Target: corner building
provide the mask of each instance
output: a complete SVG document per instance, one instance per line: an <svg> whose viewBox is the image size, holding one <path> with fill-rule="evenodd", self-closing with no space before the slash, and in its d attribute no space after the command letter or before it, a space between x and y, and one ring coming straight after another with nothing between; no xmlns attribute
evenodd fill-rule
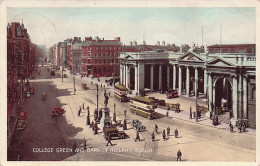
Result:
<svg viewBox="0 0 260 166"><path fill-rule="evenodd" d="M102 76L114 76L112 75L118 76L119 74L119 59L120 53L122 49L122 45L120 39L120 37L117 37L113 40L107 40L101 39L97 37L93 40L92 37L86 37L84 42L81 43L82 53L81 73L87 75L91 74L97 77Z"/></svg>

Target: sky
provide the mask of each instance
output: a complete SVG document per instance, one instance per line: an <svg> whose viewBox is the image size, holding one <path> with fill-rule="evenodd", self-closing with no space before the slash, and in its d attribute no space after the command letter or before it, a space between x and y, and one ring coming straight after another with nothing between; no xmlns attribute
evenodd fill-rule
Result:
<svg viewBox="0 0 260 166"><path fill-rule="evenodd" d="M79 37L83 38L88 36L104 38L108 40L112 40L116 37L121 37L122 43L128 45L130 41L135 41L139 44L146 40L146 44L156 44L158 41L176 45L187 44L192 45L192 43L202 45L202 28L203 30L203 45L207 45L220 44L220 35L222 44L250 44L256 42L255 31L255 8L244 7L236 8L176 8L121 8L89 7L87 8L8 8L7 15L8 22L23 22L27 29L33 43L38 44L45 44L48 48L58 42L63 41L68 38Z"/></svg>

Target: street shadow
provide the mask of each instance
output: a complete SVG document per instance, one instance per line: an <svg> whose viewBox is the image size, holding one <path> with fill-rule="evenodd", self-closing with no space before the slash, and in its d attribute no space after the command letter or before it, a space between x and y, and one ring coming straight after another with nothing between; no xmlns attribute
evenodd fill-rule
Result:
<svg viewBox="0 0 260 166"><path fill-rule="evenodd" d="M156 139L153 141L157 141L157 142L161 140L162 139Z"/></svg>

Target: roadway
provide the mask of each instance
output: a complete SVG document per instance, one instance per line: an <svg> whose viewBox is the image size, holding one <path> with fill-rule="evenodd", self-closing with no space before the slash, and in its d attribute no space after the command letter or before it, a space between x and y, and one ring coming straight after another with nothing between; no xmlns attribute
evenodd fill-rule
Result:
<svg viewBox="0 0 260 166"><path fill-rule="evenodd" d="M24 109L28 111L27 128L23 131L24 143L24 149L14 151L16 156L19 153L24 153L24 160L50 160L67 160L112 161L138 160L176 161L176 154L179 149L182 151L184 161L255 161L255 153L256 141L255 136L237 133L231 133L227 131L188 122L173 118L163 117L159 119L151 120L130 113L130 107L129 103L121 103L113 97L113 91L112 87L106 87L108 92L111 94L108 105L111 111L110 115L112 119L114 109L114 102L116 105L116 111L117 119L124 120L124 115L123 111L127 109L127 114L128 130L124 130L131 138L116 140L112 140L113 146L106 146L106 142L101 131L95 136L92 131L86 124L86 110L83 110L80 116L77 115L79 107L84 101L85 107L90 106L91 122L93 119L93 113L96 106L96 87L89 82L93 81L96 82L96 79L75 77L76 87L76 95L74 95L73 88L73 76L66 71L68 78L61 79L60 75L61 71L53 78L50 79L50 76L46 66L40 67L42 71L41 75L37 79L31 81L35 89L35 95L26 101ZM77 154L68 152L64 153L36 153L31 150L35 147L71 148L75 140L79 148L83 146L83 138L86 138L88 149ZM146 127L148 130L140 133L141 141L135 142L136 131L131 126L132 119L139 119ZM66 113L60 117L52 118L50 114L50 109L57 105L65 107ZM165 141L162 140L161 132L169 126L172 134ZM156 140L152 143L151 134L156 123L159 127L159 132L156 136ZM104 87L99 92L99 108L104 106ZM48 100L42 101L40 96L42 92L48 92ZM90 89L86 90L81 89L81 82L87 83ZM173 132L177 128L179 132L179 137L174 139ZM100 83L104 85L103 78ZM19 138L19 133L15 135ZM97 148L93 153L93 148ZM14 160L14 156L9 158Z"/></svg>

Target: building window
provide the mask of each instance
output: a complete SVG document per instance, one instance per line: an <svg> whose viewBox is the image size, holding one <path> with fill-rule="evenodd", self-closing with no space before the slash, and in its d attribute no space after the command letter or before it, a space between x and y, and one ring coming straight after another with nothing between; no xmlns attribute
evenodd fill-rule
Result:
<svg viewBox="0 0 260 166"><path fill-rule="evenodd" d="M236 52L235 49L231 49L231 53L235 53Z"/></svg>
<svg viewBox="0 0 260 166"><path fill-rule="evenodd" d="M95 52L95 53L96 58L98 53L96 52Z"/></svg>
<svg viewBox="0 0 260 166"><path fill-rule="evenodd" d="M223 53L228 53L228 49L223 49Z"/></svg>
<svg viewBox="0 0 260 166"><path fill-rule="evenodd" d="M88 59L88 63L90 64L90 59Z"/></svg>
<svg viewBox="0 0 260 166"><path fill-rule="evenodd" d="M241 49L240 48L239 53L245 53L245 49Z"/></svg>
<svg viewBox="0 0 260 166"><path fill-rule="evenodd" d="M110 59L108 59L108 64L110 64Z"/></svg>
<svg viewBox="0 0 260 166"><path fill-rule="evenodd" d="M107 57L107 52L105 52L105 57Z"/></svg>
<svg viewBox="0 0 260 166"><path fill-rule="evenodd" d="M256 94L255 90L256 90L254 86L252 89L252 100L255 100L256 98Z"/></svg>
<svg viewBox="0 0 260 166"><path fill-rule="evenodd" d="M101 50L103 50L103 47L100 47Z"/></svg>
<svg viewBox="0 0 260 166"><path fill-rule="evenodd" d="M100 58L99 61L100 65L102 62Z"/></svg>
<svg viewBox="0 0 260 166"><path fill-rule="evenodd" d="M216 53L220 53L220 49L216 49Z"/></svg>
<svg viewBox="0 0 260 166"><path fill-rule="evenodd" d="M107 50L107 47L105 47L105 50Z"/></svg>
<svg viewBox="0 0 260 166"><path fill-rule="evenodd" d="M89 50L88 52L88 56L91 56L91 52Z"/></svg>
<svg viewBox="0 0 260 166"><path fill-rule="evenodd" d="M95 64L97 64L97 60L95 58Z"/></svg>
<svg viewBox="0 0 260 166"><path fill-rule="evenodd" d="M110 52L110 57L112 57L112 52Z"/></svg>

